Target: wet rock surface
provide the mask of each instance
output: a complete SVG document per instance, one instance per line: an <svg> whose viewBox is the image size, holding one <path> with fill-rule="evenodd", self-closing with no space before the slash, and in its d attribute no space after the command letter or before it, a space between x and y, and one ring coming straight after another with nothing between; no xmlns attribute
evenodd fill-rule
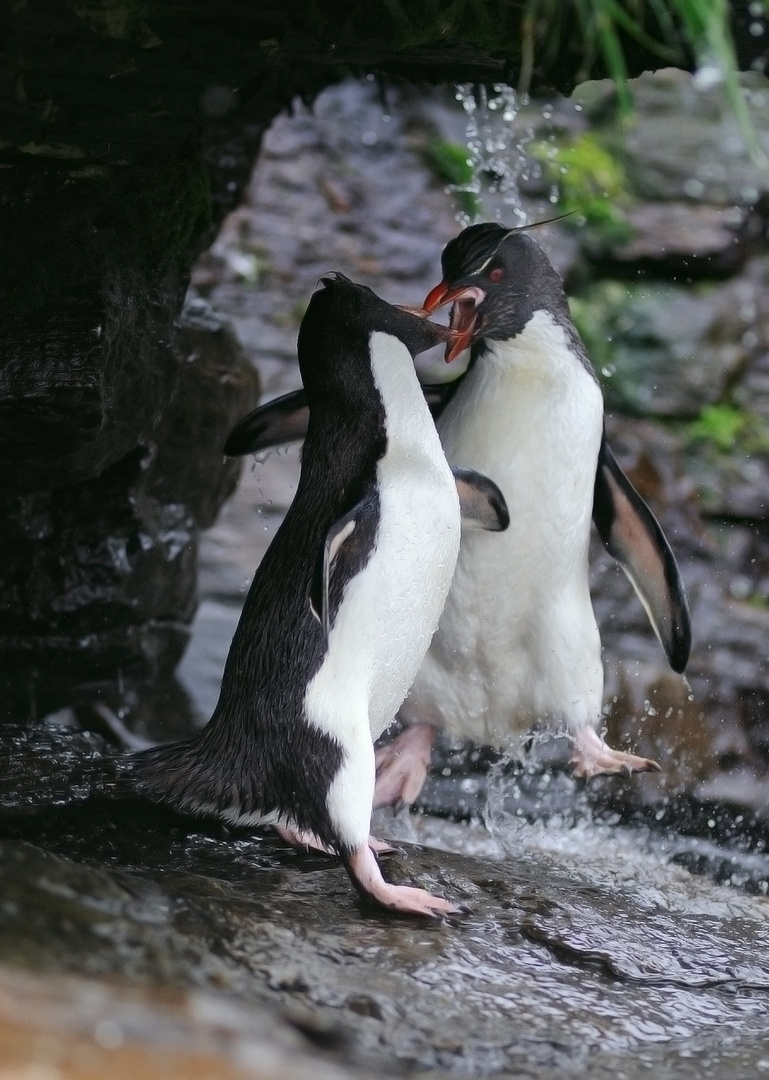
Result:
<svg viewBox="0 0 769 1080"><path fill-rule="evenodd" d="M136 805L95 805L46 814L25 823L3 822L0 850L0 948L5 961L28 970L120 978L122 984L213 995L225 1024L237 1026L244 1006L281 1011L270 1038L294 1027L306 1033L305 1053L387 1071L416 1070L423 1076L608 1076L619 1067L626 1076L718 1076L727 1063L743 1077L763 1059L769 986L769 902L691 876L663 860L642 835L596 827L586 834L500 823L494 837L468 829L443 832L443 842L479 852L471 855L404 846L386 861L389 876L448 894L470 907L470 914L442 923L400 919L362 908L338 862L289 850L271 839L197 825ZM132 1013L109 1013L125 1040L132 1040Z"/></svg>
<svg viewBox="0 0 769 1080"><path fill-rule="evenodd" d="M325 1062L312 1053L312 1039L272 1010L236 1004L201 992L116 986L114 980L31 974L16 968L0 968L0 1052L5 1070L15 1076L62 1077L95 1080L107 1076L119 1080L141 1080L173 1076L211 1080L281 1080L286 1077L342 1080L352 1074L330 1054ZM361 1070L356 1075L374 1076Z"/></svg>
<svg viewBox="0 0 769 1080"><path fill-rule="evenodd" d="M0 847L0 949L5 960L27 970L120 979L118 995L133 987L150 988L150 1004L162 988L207 997L197 1010L220 1018L217 1056L227 1058L243 1016L266 1054L293 1031L298 1076L309 1056L332 1064L342 1059L357 1077L371 1069L428 1076L636 1076L720 1076L726 1066L745 1078L763 1059L769 986L769 901L718 887L664 862L640 835L611 830L586 835L502 827L495 835L443 832L443 842L478 850L477 856L404 846L386 861L388 876L448 894L470 907L469 913L445 923L400 919L362 908L337 861L296 853L267 838L203 827L128 804L55 812L23 825L3 823ZM119 1007L107 1013L113 1040L152 1044L148 1018ZM265 1031L263 1010L279 1014ZM167 1037L173 1047L178 1020Z"/></svg>

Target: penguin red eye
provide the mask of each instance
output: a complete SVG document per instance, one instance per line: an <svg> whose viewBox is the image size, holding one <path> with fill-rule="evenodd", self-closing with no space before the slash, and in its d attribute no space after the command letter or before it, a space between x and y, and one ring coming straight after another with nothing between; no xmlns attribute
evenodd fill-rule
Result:
<svg viewBox="0 0 769 1080"><path fill-rule="evenodd" d="M500 282L504 277L505 272L503 267L497 267L489 271L488 277L490 281L494 283Z"/></svg>

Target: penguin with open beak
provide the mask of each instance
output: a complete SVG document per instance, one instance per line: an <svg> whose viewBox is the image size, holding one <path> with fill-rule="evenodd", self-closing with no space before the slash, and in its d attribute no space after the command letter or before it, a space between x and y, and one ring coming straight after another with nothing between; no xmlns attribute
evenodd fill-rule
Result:
<svg viewBox="0 0 769 1080"><path fill-rule="evenodd" d="M514 512L512 525L502 536L464 535L453 585L434 640L400 713L406 730L378 753L376 805L414 801L424 781L436 730L444 726L457 736L514 751L535 721L541 720L571 737L573 769L578 776L657 769L655 762L609 748L600 736L603 678L600 640L588 586L588 550L591 516L606 547L630 577L674 671L685 670L692 635L685 591L673 553L656 519L617 463L604 435L602 392L569 313L562 283L541 247L526 232L491 224L471 225L447 245L442 257L443 279L424 301L428 313L451 303L453 336L445 349L448 362L471 345L469 369L457 381L425 389L448 461L460 460L494 479ZM307 422L301 395L290 395L250 413L231 434L227 452L242 453L280 443L289 429L295 439Z"/></svg>
<svg viewBox="0 0 769 1080"><path fill-rule="evenodd" d="M464 538L452 589L430 650L400 714L409 727L399 745L382 751L378 798L411 797L421 785L430 730L419 725L444 726L457 735L502 748L511 748L537 719L570 736L574 773L579 776L658 769L656 762L610 748L599 734L602 711L603 675L600 638L589 591L588 556L591 517L606 547L630 577L674 671L685 670L692 636L685 591L673 553L656 519L620 468L605 438L602 392L572 320L562 283L541 247L527 232L483 223L466 229L442 253L443 280L425 299L429 314L449 303L455 336L446 347L447 362L472 345L469 371L451 390L437 424L448 460L457 458L495 478L515 514L509 530L492 543L478 535Z"/></svg>
<svg viewBox="0 0 769 1080"><path fill-rule="evenodd" d="M425 891L386 883L368 840L375 781L374 740L390 725L418 670L436 627L451 583L460 543L460 498L468 515L482 528L504 529L509 519L496 486L463 468L456 478L446 460L413 367L413 356L452 335L451 331L387 304L369 289L338 275L323 279L299 328L298 354L309 413L298 490L282 524L256 572L227 659L218 704L206 728L189 741L150 749L133 757L133 791L186 812L212 814L238 825L266 824L340 855L360 896L399 912L429 915L457 912L457 906Z"/></svg>

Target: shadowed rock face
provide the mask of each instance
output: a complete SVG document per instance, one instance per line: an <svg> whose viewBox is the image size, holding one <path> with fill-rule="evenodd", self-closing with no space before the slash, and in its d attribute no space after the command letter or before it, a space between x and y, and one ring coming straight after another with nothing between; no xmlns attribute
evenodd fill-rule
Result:
<svg viewBox="0 0 769 1080"><path fill-rule="evenodd" d="M198 535L201 527L209 526L238 479L239 463L224 461L221 450L225 437L246 403L254 404L258 395L258 376L244 358L225 320L216 317L203 301L191 302L173 327L165 373L173 369L173 388L154 423L129 437L140 442L127 450L122 434L114 432L114 447L120 456L78 483L64 482L57 444L69 445L65 430L59 431L45 454L51 464L48 488L31 479L39 461L30 450L30 471L14 466L16 483L33 482L33 491L0 498L5 521L0 537L0 686L6 715L38 714L93 694L118 678L129 685L170 673L184 650L196 604ZM102 385L105 427L116 411L122 433L127 432L135 394L139 414L163 401L159 368L149 363L139 368L126 400L110 399ZM81 415L76 411L60 413L63 425ZM77 452L82 462L89 460L86 441ZM52 405L42 396L35 406L43 412ZM91 448L100 462L99 437Z"/></svg>
<svg viewBox="0 0 769 1080"><path fill-rule="evenodd" d="M177 325L191 261L210 237L215 221L237 196L237 179L247 175L264 124L290 98L291 88L269 94L260 118L239 116L235 141L227 125L236 100L224 72L232 31L200 24L192 10L120 3L101 5L51 4L42 0L18 7L4 26L2 54L3 165L0 222L4 253L0 275L4 314L0 338L0 452L3 460L0 598L0 671L16 692L2 707L33 714L72 699L72 687L124 675L142 679L173 668L183 649L195 605L197 533L210 522L237 478L237 465L222 462L221 445L234 420L257 399L257 382L226 329Z"/></svg>

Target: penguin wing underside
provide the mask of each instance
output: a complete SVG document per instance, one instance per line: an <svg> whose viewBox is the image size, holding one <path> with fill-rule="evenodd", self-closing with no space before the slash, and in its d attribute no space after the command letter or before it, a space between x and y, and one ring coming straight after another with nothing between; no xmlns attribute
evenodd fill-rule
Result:
<svg viewBox="0 0 769 1080"><path fill-rule="evenodd" d="M502 492L492 480L474 470L460 467L452 467L459 498L463 529L479 529L489 531L503 531L507 529L510 519L508 508Z"/></svg>
<svg viewBox="0 0 769 1080"><path fill-rule="evenodd" d="M258 407L244 417L230 433L224 447L224 453L229 456L240 456L303 440L306 436L309 419L309 410L305 391L301 389L282 396ZM439 416L461 380L462 376L453 382L421 387L434 419Z"/></svg>
<svg viewBox="0 0 769 1080"><path fill-rule="evenodd" d="M685 589L675 557L661 528L652 512L619 466L604 435L599 455L594 494L593 518L605 547L626 573L642 603L672 667L677 672L683 672L688 660L691 644L691 625Z"/></svg>
<svg viewBox="0 0 769 1080"><path fill-rule="evenodd" d="M230 433L224 447L224 453L229 456L239 456L305 439L309 417L306 392L302 389L277 398L255 409L244 417Z"/></svg>
<svg viewBox="0 0 769 1080"><path fill-rule="evenodd" d="M351 510L332 525L327 534L320 557L310 598L311 608L323 627L324 634L327 638L332 624L332 609L338 607L345 582L365 565L371 551L378 522L376 492L368 492ZM337 572L341 572L342 581L338 580Z"/></svg>

